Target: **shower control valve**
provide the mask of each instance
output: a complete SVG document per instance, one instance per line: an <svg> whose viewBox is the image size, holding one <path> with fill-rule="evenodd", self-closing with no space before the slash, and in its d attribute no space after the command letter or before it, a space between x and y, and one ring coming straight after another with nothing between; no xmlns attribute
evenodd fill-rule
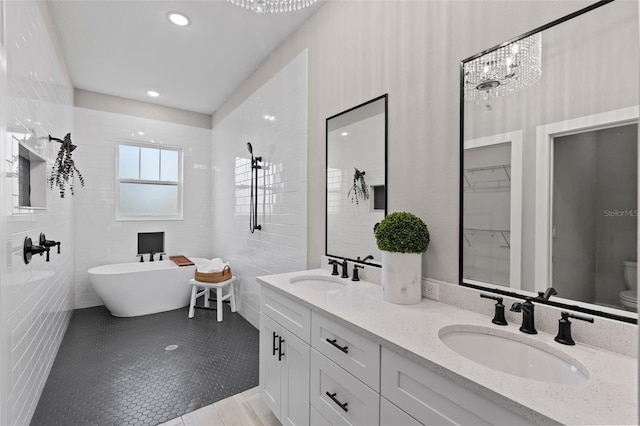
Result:
<svg viewBox="0 0 640 426"><path fill-rule="evenodd" d="M45 235L44 233L40 233L39 238L39 242L40 246L46 247L49 248L55 246L57 246L57 253L60 254L60 247L61 243L59 241L47 240Z"/></svg>

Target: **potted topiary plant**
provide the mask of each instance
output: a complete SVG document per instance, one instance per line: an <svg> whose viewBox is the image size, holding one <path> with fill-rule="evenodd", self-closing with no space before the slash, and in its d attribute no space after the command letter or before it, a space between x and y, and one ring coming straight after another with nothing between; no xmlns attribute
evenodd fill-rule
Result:
<svg viewBox="0 0 640 426"><path fill-rule="evenodd" d="M385 217L375 228L375 235L378 247L382 252L382 277L383 299L389 302L400 304L415 304L420 302L422 295L421 287L422 265L422 254L427 250L430 240L429 230L425 223L419 218L409 212L394 212Z"/></svg>

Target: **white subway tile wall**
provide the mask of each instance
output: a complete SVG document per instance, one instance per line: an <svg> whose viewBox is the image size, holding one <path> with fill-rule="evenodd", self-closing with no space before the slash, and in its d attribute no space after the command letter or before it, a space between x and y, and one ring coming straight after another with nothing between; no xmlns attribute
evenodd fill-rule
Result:
<svg viewBox="0 0 640 426"><path fill-rule="evenodd" d="M233 271L238 277L236 292L239 312L255 326L259 326L259 286L256 281L257 276L307 269L307 54L305 50L224 119L212 130L212 194L213 254L230 262ZM262 168L259 172L257 197L258 203L258 222L263 228L251 234L249 228L251 166L247 142L252 143L254 156L262 156Z"/></svg>
<svg viewBox="0 0 640 426"><path fill-rule="evenodd" d="M76 219L75 224L76 252L75 275L76 291L75 308L81 308L103 304L90 285L87 270L98 265L137 261L137 233L142 232L165 232L165 251L170 255L180 254L198 257L211 257L211 199L210 189L211 175L209 161L211 154L211 130L119 114L75 107L75 143L79 146L76 156L87 185L76 195ZM116 220L116 154L119 142L124 140L151 143L160 147L164 145L181 147L183 151L183 220Z"/></svg>
<svg viewBox="0 0 640 426"><path fill-rule="evenodd" d="M0 273L0 335L1 339L0 368L0 424L23 425L30 421L67 326L74 304L73 272L74 268L73 213L73 199L68 192L66 197L61 199L57 190L46 190L46 210L13 210L14 188L18 187L18 176L5 179L2 189L2 212L0 216L0 240L3 246ZM2 161L0 175L11 176L16 162L13 140L14 134L27 135L20 140L29 139L28 145L50 162L54 159L60 144L48 142L48 134L62 139L66 133L73 132L73 89L63 61L57 54L57 40L50 28L48 12L43 2L4 2L5 14L6 81L6 90L0 90L4 114L1 122ZM52 248L49 262L42 256L35 255L28 265L23 261L23 244L25 237L30 237L36 245L41 231L46 234L47 239L61 241L61 254ZM51 171L51 164L47 164L47 172Z"/></svg>

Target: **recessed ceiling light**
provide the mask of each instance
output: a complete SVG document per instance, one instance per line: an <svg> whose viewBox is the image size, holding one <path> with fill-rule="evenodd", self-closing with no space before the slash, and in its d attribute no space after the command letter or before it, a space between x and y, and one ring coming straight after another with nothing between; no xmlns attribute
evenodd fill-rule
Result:
<svg viewBox="0 0 640 426"><path fill-rule="evenodd" d="M146 92L148 96L153 97L159 97L160 95L160 93L156 91L150 90L149 90Z"/></svg>
<svg viewBox="0 0 640 426"><path fill-rule="evenodd" d="M341 135L342 136L346 137L347 136L350 134L347 132L342 132Z"/></svg>
<svg viewBox="0 0 640 426"><path fill-rule="evenodd" d="M174 24L178 26L186 26L190 24L190 19L186 16L180 13L176 12L169 12L167 16L170 21Z"/></svg>
<svg viewBox="0 0 640 426"><path fill-rule="evenodd" d="M137 131L137 134L141 136L143 136L145 134L144 131Z"/></svg>

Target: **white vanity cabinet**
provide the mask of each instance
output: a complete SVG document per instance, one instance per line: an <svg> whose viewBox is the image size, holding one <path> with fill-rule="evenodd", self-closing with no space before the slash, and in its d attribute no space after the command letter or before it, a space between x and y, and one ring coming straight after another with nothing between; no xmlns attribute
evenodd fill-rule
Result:
<svg viewBox="0 0 640 426"><path fill-rule="evenodd" d="M308 425L310 417L309 404L309 383L310 353L309 338L310 310L283 296L263 288L261 296L260 335L260 366L260 393L263 400L283 425Z"/></svg>
<svg viewBox="0 0 640 426"><path fill-rule="evenodd" d="M262 398L277 418L285 425L396 426L443 425L530 425L530 422L497 404L377 343L346 323L303 306L294 299L263 286L261 296L260 351L260 391Z"/></svg>

